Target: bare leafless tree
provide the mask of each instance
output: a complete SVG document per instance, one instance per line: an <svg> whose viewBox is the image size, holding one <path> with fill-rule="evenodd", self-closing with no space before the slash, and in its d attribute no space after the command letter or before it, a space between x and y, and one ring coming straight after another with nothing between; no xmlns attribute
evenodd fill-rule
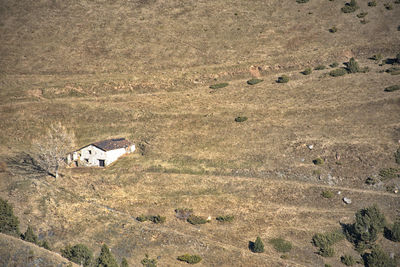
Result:
<svg viewBox="0 0 400 267"><path fill-rule="evenodd" d="M33 144L33 150L32 157L34 161L37 166L48 174L58 179L59 169L66 161L66 157L68 152L70 152L74 145L74 134L66 129L61 123L51 124L46 134L42 137L35 140Z"/></svg>

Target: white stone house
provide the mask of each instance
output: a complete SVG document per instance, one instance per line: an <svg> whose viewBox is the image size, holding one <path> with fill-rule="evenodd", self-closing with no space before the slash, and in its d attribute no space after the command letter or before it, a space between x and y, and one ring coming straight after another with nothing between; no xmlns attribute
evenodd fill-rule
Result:
<svg viewBox="0 0 400 267"><path fill-rule="evenodd" d="M120 157L125 154L131 153L135 151L135 145L129 141L124 138L120 138L116 139L110 139L97 142L88 145L83 147L82 148L67 155L67 161L68 165L77 167L80 166L96 166L103 167L107 166L118 159Z"/></svg>

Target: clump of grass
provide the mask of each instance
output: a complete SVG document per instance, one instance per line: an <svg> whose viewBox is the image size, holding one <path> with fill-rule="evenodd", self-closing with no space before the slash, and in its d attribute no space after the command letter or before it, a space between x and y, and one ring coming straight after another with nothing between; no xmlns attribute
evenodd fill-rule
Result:
<svg viewBox="0 0 400 267"><path fill-rule="evenodd" d="M392 75L399 75L400 73L400 68L396 67L392 67L384 71L387 73L388 73Z"/></svg>
<svg viewBox="0 0 400 267"><path fill-rule="evenodd" d="M176 258L180 261L181 261L191 264L195 264L200 262L202 259L199 255L183 254L185 255L181 255Z"/></svg>
<svg viewBox="0 0 400 267"><path fill-rule="evenodd" d="M324 70L326 67L323 65L319 65L315 67L314 70Z"/></svg>
<svg viewBox="0 0 400 267"><path fill-rule="evenodd" d="M342 76L348 73L347 72L344 68L339 68L334 70L333 70L329 72L329 75L333 77L337 77Z"/></svg>
<svg viewBox="0 0 400 267"><path fill-rule="evenodd" d="M240 116L235 118L235 122L243 122L247 120L248 118L244 116Z"/></svg>
<svg viewBox="0 0 400 267"><path fill-rule="evenodd" d="M362 24L366 24L370 22L369 21L365 19L364 19L360 20L361 25Z"/></svg>
<svg viewBox="0 0 400 267"><path fill-rule="evenodd" d="M255 79L251 79L247 81L247 84L252 85L258 84L259 83L264 81L262 79L258 79L254 78Z"/></svg>
<svg viewBox="0 0 400 267"><path fill-rule="evenodd" d="M385 3L384 6L387 10L392 10L393 8L393 6L389 3Z"/></svg>
<svg viewBox="0 0 400 267"><path fill-rule="evenodd" d="M275 239L270 239L269 242L274 248L277 251L282 253L286 253L291 251L292 247L292 246L291 242L285 240L281 238L273 238Z"/></svg>
<svg viewBox="0 0 400 267"><path fill-rule="evenodd" d="M343 255L345 256L341 256L341 261L344 265L348 266L352 266L357 263L355 262L354 258L350 255Z"/></svg>
<svg viewBox="0 0 400 267"><path fill-rule="evenodd" d="M359 8L358 5L355 0L351 0L350 2L345 4L345 6L341 8L341 11L344 13L352 13L354 12Z"/></svg>
<svg viewBox="0 0 400 267"><path fill-rule="evenodd" d="M304 75L310 75L312 73L312 69L309 67L307 68L303 71L301 73Z"/></svg>
<svg viewBox="0 0 400 267"><path fill-rule="evenodd" d="M393 92L399 90L400 90L400 85L395 85L387 87L383 90L386 92Z"/></svg>
<svg viewBox="0 0 400 267"><path fill-rule="evenodd" d="M232 215L222 215L224 216L220 216L216 217L216 220L220 222L232 222L234 220L234 216Z"/></svg>
<svg viewBox="0 0 400 267"><path fill-rule="evenodd" d="M336 29L338 28L334 26L328 30L330 31L328 32L332 33L336 33L338 29Z"/></svg>
<svg viewBox="0 0 400 267"><path fill-rule="evenodd" d="M139 222L141 222L150 221L156 224L163 223L166 221L166 217L165 217L158 215L141 215L136 218Z"/></svg>
<svg viewBox="0 0 400 267"><path fill-rule="evenodd" d="M309 0L296 0L296 2L300 4L309 2Z"/></svg>
<svg viewBox="0 0 400 267"><path fill-rule="evenodd" d="M229 85L228 83L217 83L219 84L214 84L209 87L209 88L214 89L218 89L223 88Z"/></svg>
<svg viewBox="0 0 400 267"><path fill-rule="evenodd" d="M324 164L324 160L321 158L317 158L313 160L313 163L316 165L320 165Z"/></svg>
<svg viewBox="0 0 400 267"><path fill-rule="evenodd" d="M365 181L366 184L369 185L374 185L380 182L380 180L378 178L374 177L367 177L367 179Z"/></svg>
<svg viewBox="0 0 400 267"><path fill-rule="evenodd" d="M332 67L330 68L335 68L339 66L339 63L338 62L334 62L328 66Z"/></svg>
<svg viewBox="0 0 400 267"><path fill-rule="evenodd" d="M289 77L285 75L283 75L279 77L277 81L277 83L287 83L289 81Z"/></svg>
<svg viewBox="0 0 400 267"><path fill-rule="evenodd" d="M375 0L373 1L368 2L368 6L370 7L374 7L378 5L377 4Z"/></svg>
<svg viewBox="0 0 400 267"><path fill-rule="evenodd" d="M193 209L185 208L177 208L176 210L175 208L176 217L183 220L187 220L193 213Z"/></svg>
<svg viewBox="0 0 400 267"><path fill-rule="evenodd" d="M150 259L148 254L145 254L145 259L144 257L141 261L141 264L145 267L155 267L157 266L157 262L156 259Z"/></svg>
<svg viewBox="0 0 400 267"><path fill-rule="evenodd" d="M321 194L321 196L328 199L333 198L334 194L332 191L328 190L324 190Z"/></svg>
<svg viewBox="0 0 400 267"><path fill-rule="evenodd" d="M358 18L363 18L368 15L368 12L362 12L358 14L357 15Z"/></svg>
<svg viewBox="0 0 400 267"><path fill-rule="evenodd" d="M395 168L384 168L379 171L379 175L382 179L383 180L387 180L391 179L396 178L400 175L400 170Z"/></svg>
<svg viewBox="0 0 400 267"><path fill-rule="evenodd" d="M194 215L193 214L191 215L187 218L187 221L193 225L203 224L207 223L207 219L203 217Z"/></svg>

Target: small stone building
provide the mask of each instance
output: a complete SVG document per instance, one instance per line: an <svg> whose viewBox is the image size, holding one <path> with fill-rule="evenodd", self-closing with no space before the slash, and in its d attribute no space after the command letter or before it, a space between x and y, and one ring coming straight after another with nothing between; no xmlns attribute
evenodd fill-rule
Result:
<svg viewBox="0 0 400 267"><path fill-rule="evenodd" d="M96 166L103 167L107 166L118 159L120 157L125 154L131 153L135 151L135 145L129 141L124 138L118 138L116 139L110 139L97 142L88 145L78 150L67 155L67 161L68 165L76 167L81 166Z"/></svg>

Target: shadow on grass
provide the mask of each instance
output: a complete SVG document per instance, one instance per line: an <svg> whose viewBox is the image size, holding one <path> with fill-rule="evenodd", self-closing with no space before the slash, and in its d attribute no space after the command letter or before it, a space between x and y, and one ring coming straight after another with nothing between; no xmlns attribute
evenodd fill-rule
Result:
<svg viewBox="0 0 400 267"><path fill-rule="evenodd" d="M9 170L11 174L16 175L33 178L41 178L49 174L44 170L44 169L37 165L34 159L30 154L23 152L20 153L7 159L6 161L8 170Z"/></svg>

